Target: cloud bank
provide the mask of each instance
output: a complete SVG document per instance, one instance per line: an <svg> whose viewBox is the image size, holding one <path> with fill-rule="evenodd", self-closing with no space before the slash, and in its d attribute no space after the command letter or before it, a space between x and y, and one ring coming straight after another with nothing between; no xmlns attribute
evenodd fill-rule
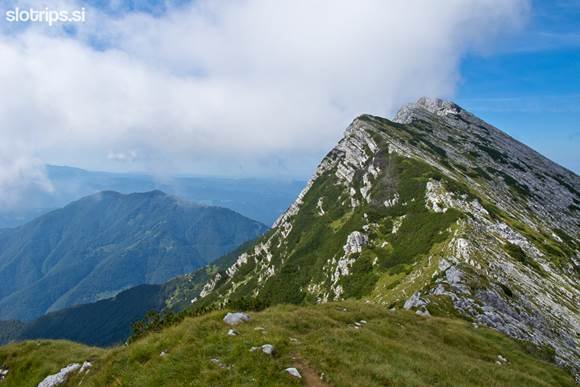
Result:
<svg viewBox="0 0 580 387"><path fill-rule="evenodd" d="M60 7L87 6L87 23L73 27L5 26L0 27L0 133L3 144L0 171L11 167L4 162L22 157L11 144L26 144L31 159L109 169L119 161L147 171L234 174L303 175L335 143L348 123L361 112L388 116L403 103L424 95L451 96L460 78L458 68L462 56L487 50L502 36L525 22L529 8L526 0L449 0L436 2L427 0L364 0L356 1L326 0L255 0L221 1L200 0L168 7L161 15L130 11L115 15L73 0L60 2ZM10 191L11 179L0 178L0 198ZM42 3L14 1L10 4L32 6Z"/></svg>

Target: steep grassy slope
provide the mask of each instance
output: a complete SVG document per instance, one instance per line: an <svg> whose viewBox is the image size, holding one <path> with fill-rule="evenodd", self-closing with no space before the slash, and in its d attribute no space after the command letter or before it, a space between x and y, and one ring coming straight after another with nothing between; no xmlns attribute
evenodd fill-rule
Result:
<svg viewBox="0 0 580 387"><path fill-rule="evenodd" d="M113 296L121 291L136 285L162 283L175 276L188 273L235 249L247 241L255 239L268 229L263 225L224 208L201 206L167 195L158 190L146 193L125 195L113 192L105 192L84 198L61 209L43 216L21 227L3 232L0 236L0 319L29 319L73 305L87 303Z"/></svg>
<svg viewBox="0 0 580 387"><path fill-rule="evenodd" d="M70 363L90 360L94 365L87 375L73 374L67 385L100 386L108 385L129 386L164 386L301 385L325 385L342 386L365 385L429 386L437 385L488 386L520 385L533 386L573 386L574 382L571 376L527 350L526 346L494 331L462 321L443 318L425 318L404 310L390 311L383 307L359 302L341 302L307 307L279 306L251 315L252 320L236 327L239 336L227 336L228 327L222 320L225 312L215 312L199 317L186 319L178 325L150 335L128 346L107 350L99 350L64 342L29 342L0 347L0 367L9 370L4 386L34 386L47 375L54 373ZM251 347L272 344L275 349L273 357L259 351L251 352ZM302 380L293 379L283 370L288 367L296 367L303 376ZM502 362L499 355L508 361Z"/></svg>
<svg viewBox="0 0 580 387"><path fill-rule="evenodd" d="M206 283L192 307L223 306L229 303L252 306L266 306L281 303L318 303L349 298L359 298L390 307L404 307L424 314L455 315L492 327L514 337L553 348L556 362L580 372L580 350L578 345L580 288L578 280L580 257L580 177L552 162L451 102L424 99L401 110L395 122L366 114L354 120L339 143L322 161L311 180L295 202L268 233L226 270L217 273Z"/></svg>

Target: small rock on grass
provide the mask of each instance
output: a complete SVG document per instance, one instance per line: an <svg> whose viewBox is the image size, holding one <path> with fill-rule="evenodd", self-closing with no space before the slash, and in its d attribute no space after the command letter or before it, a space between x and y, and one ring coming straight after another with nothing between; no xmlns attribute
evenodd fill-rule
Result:
<svg viewBox="0 0 580 387"><path fill-rule="evenodd" d="M262 352L268 355L273 355L273 354L275 351L275 349L273 345L269 344L265 344L260 347L256 347L254 346L250 348L250 352L255 352L259 349L261 349Z"/></svg>
<svg viewBox="0 0 580 387"><path fill-rule="evenodd" d="M237 325L250 320L250 316L245 313L241 312L237 312L233 313L227 313L223 320L225 323L232 326Z"/></svg>
<svg viewBox="0 0 580 387"><path fill-rule="evenodd" d="M227 334L229 335L227 336L236 336L240 333L234 329L229 329Z"/></svg>
<svg viewBox="0 0 580 387"><path fill-rule="evenodd" d="M218 358L212 358L210 361L217 366L222 369L226 368L225 364Z"/></svg>
<svg viewBox="0 0 580 387"><path fill-rule="evenodd" d="M275 350L273 345L269 344L265 344L261 346L262 352L268 355L273 355L273 354Z"/></svg>
<svg viewBox="0 0 580 387"><path fill-rule="evenodd" d="M285 371L290 375L297 378L301 379L302 377L298 370L296 368L292 367L288 368L286 368Z"/></svg>

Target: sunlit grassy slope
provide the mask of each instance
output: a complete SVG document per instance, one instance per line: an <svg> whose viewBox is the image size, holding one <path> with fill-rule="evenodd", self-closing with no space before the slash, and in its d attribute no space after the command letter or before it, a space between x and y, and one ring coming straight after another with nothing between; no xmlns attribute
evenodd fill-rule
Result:
<svg viewBox="0 0 580 387"><path fill-rule="evenodd" d="M200 317L188 318L179 324L149 335L129 345L103 350L60 341L34 341L0 347L0 366L9 370L4 386L34 386L47 375L56 372L69 363L91 360L95 367L85 376L75 375L68 380L68 385L78 385L81 380L83 386L161 386L301 385L402 385L425 386L429 385L494 386L542 386L573 385L574 381L569 374L541 358L523 345L493 330L474 326L467 321L432 317L425 318L403 310L391 311L383 307L359 302L339 302L305 307L281 305L256 313L250 313L252 320L237 327L238 336L227 336L228 327L222 320L225 312L215 312ZM274 344L275 352L272 357L249 348L266 344ZM297 367L304 377L300 380L294 379L283 371L286 367ZM506 364L496 364L499 354L508 360ZM162 351L168 355L159 356Z"/></svg>

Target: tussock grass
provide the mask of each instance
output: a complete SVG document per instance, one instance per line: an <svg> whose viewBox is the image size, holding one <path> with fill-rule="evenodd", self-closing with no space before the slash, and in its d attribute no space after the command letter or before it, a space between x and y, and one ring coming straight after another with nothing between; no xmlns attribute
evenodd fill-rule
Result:
<svg viewBox="0 0 580 387"><path fill-rule="evenodd" d="M476 328L463 320L431 317L424 318L403 310L390 311L384 307L352 301L311 306L296 306L280 305L261 312L250 313L252 320L236 328L240 334L234 337L227 336L228 327L222 321L225 312L215 312L199 317L187 318L179 324L146 336L127 346L101 350L65 342L28 342L0 348L0 365L10 369L5 386L33 386L49 374L72 362L93 361L95 366L82 381L83 386L238 386L248 385L267 386L299 385L304 382L292 378L282 371L286 368L307 364L310 370L333 386L383 385L406 386L511 386L515 385L538 386L574 385L572 377L552 364L535 357L520 343L490 329ZM277 352L271 357L258 351L250 353L250 347L273 343ZM509 360L507 364L499 365L495 362L500 354ZM69 385L78 385L81 377L75 376L69 380ZM225 368L211 362L211 358L218 358ZM354 322L367 321L356 330ZM162 351L168 356L160 357Z"/></svg>

